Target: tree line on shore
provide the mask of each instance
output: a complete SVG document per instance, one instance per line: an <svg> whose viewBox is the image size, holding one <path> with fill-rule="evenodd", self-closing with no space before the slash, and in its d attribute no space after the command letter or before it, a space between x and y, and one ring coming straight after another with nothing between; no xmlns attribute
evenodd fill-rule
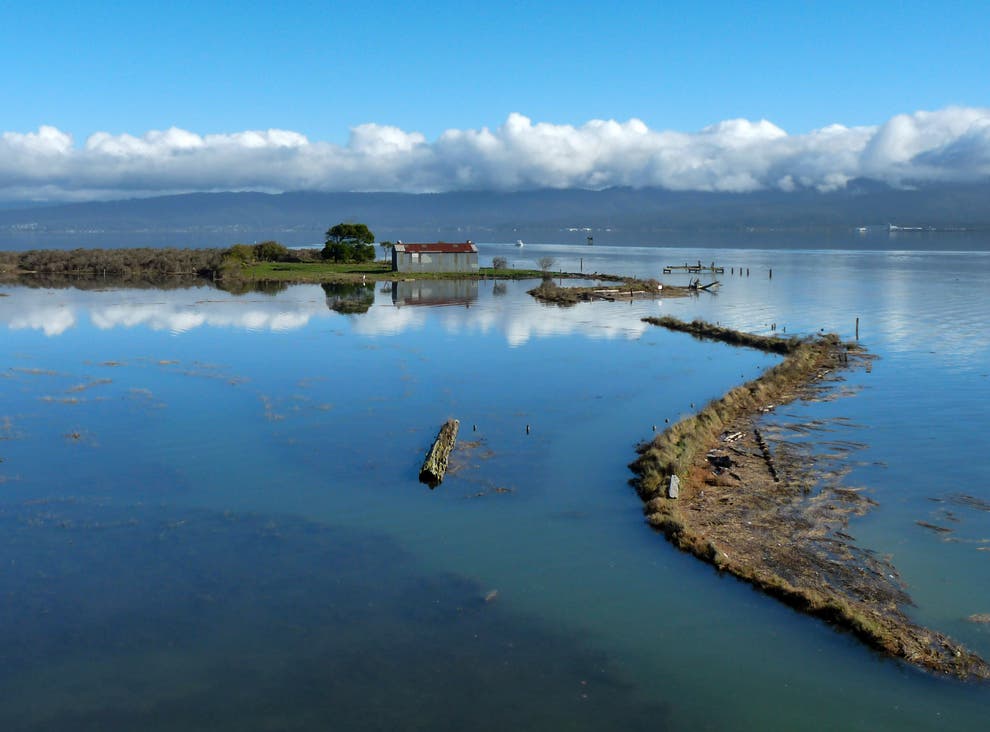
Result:
<svg viewBox="0 0 990 732"><path fill-rule="evenodd" d="M178 276L206 277L210 278L237 277L238 270L259 262L314 262L322 260L338 263L373 261L375 257L374 236L365 224L342 223L328 229L324 249L290 249L276 241L266 241L254 244L235 244L228 248L181 249L173 248L142 248L0 251L0 273L18 274L23 273L64 277L97 277L163 279ZM383 248L387 251L392 244L384 241Z"/></svg>
<svg viewBox="0 0 990 732"><path fill-rule="evenodd" d="M219 270L222 265L227 250L217 249L132 248L124 249L31 250L20 252L0 252L0 269L15 273L34 273L46 275L93 277L105 276L122 277L132 276L137 277L185 275L203 276Z"/></svg>

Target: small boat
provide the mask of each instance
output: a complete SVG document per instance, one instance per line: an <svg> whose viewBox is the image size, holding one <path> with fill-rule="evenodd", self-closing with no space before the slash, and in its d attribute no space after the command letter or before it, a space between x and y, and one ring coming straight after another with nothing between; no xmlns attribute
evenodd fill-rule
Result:
<svg viewBox="0 0 990 732"><path fill-rule="evenodd" d="M524 246L524 242L520 239L517 239L516 243L516 247L520 247L520 248Z"/></svg>

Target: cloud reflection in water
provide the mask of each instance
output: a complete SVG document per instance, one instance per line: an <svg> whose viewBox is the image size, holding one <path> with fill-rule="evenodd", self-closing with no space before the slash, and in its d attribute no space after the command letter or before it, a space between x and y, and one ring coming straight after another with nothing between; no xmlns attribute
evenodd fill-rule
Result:
<svg viewBox="0 0 990 732"><path fill-rule="evenodd" d="M347 318L354 333L367 337L390 336L427 327L431 319L444 331L452 334L501 332L510 346L521 346L531 339L579 333L596 338L637 338L646 327L629 308L610 308L599 304L593 319L584 305L571 308L546 307L530 299L525 293L527 283L512 283L514 297L497 296L487 288L474 300L437 306L433 303L394 303L391 293L377 292L374 305L364 314L344 315L330 310L319 286L305 285L293 286L274 297L248 298L217 292L204 301L201 290L127 290L105 291L12 289L0 306L0 326L13 330L35 329L49 336L56 336L87 323L100 330L143 328L180 335L204 327L253 331L284 332L302 329L317 321Z"/></svg>

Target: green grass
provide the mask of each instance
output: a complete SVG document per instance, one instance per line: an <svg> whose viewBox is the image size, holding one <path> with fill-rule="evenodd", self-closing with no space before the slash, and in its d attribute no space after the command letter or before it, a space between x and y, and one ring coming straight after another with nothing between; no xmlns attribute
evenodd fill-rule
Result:
<svg viewBox="0 0 990 732"><path fill-rule="evenodd" d="M534 270L480 268L477 272L459 272L425 273L393 272L390 264L379 262L353 263L322 262L297 262L293 263L275 262L256 263L237 269L228 269L224 274L225 278L253 281L326 282L351 282L363 279L372 281L392 280L485 279L490 278L513 279L526 279L540 277L542 272Z"/></svg>

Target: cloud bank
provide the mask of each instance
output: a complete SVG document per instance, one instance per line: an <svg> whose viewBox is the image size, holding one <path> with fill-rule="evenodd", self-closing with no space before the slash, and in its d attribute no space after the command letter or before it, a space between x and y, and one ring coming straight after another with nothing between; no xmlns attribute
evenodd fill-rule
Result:
<svg viewBox="0 0 990 732"><path fill-rule="evenodd" d="M419 133L372 123L355 126L346 145L311 140L295 131L274 130L202 135L176 128L134 135L97 132L78 145L69 134L48 125L29 133L0 133L0 200L81 200L195 191L238 190L284 191L291 190L436 192L458 190L514 190L544 188L660 187L675 190L734 192L812 188L824 191L838 189L855 177L869 177L900 186L920 183L977 181L990 178L990 109L954 107L897 115L879 126L847 127L838 124L793 136L768 121L727 120L691 133L652 130L641 121L592 120L580 126L539 123L513 113L496 129L448 130L431 142Z"/></svg>

